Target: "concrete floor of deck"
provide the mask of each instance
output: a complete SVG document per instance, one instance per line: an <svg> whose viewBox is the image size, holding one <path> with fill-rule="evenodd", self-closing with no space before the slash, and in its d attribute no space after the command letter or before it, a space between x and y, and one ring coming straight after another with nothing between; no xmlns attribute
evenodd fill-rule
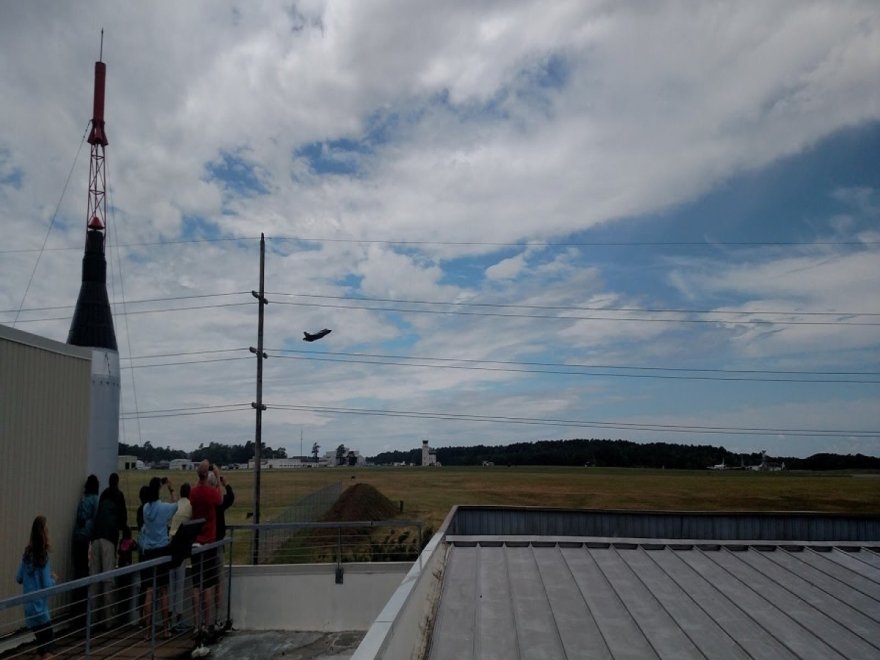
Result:
<svg viewBox="0 0 880 660"><path fill-rule="evenodd" d="M210 647L211 657L220 660L265 660L283 657L286 660L346 660L351 658L365 634L364 631L326 632L280 631L230 631L221 639Z"/></svg>

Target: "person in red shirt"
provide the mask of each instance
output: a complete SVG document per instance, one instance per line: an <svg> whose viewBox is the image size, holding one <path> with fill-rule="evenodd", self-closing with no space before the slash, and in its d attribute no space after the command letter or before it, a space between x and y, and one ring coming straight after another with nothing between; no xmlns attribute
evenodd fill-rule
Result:
<svg viewBox="0 0 880 660"><path fill-rule="evenodd" d="M224 501L220 485L220 476L219 467L210 464L206 458L197 466L198 484L191 489L189 498L192 508L192 520L203 518L205 522L196 538L196 543L202 545L212 543L216 540L216 508ZM211 616L210 607L214 600L214 591L216 587L219 573L216 564L216 549L192 554L193 580L193 605L194 613L197 617L196 625L201 629L214 620ZM215 477L213 486L209 483L208 476L212 471Z"/></svg>

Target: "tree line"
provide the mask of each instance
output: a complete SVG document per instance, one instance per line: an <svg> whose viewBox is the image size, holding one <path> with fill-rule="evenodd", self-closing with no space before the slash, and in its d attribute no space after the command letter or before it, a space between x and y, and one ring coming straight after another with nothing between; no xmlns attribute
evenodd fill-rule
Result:
<svg viewBox="0 0 880 660"><path fill-rule="evenodd" d="M518 443L495 446L478 445L459 447L444 447L436 449L437 460L443 465L455 466L478 465L489 462L498 465L529 465L627 467L682 469L702 469L723 463L728 468L748 467L760 464L763 456L757 452L732 452L722 446L690 445L657 442L653 443L637 443L625 440L595 439L570 439ZM880 458L861 454L847 455L820 453L806 458L766 456L767 461L791 469L816 470L858 469L880 469ZM374 464L411 463L417 465L421 463L421 449L382 452L371 459Z"/></svg>
<svg viewBox="0 0 880 660"><path fill-rule="evenodd" d="M254 441L249 441L242 445L229 445L212 441L208 445L200 444L198 448L190 452L174 449L169 446L163 447L153 446L150 441L146 441L142 446L119 442L119 455L132 455L148 464L155 465L163 461L169 461L173 459L186 459L196 462L206 459L218 465L245 464L254 458ZM286 448L275 449L262 443L261 457L266 459L279 458L287 458Z"/></svg>
<svg viewBox="0 0 880 660"><path fill-rule="evenodd" d="M440 464L452 466L480 465L485 462L500 465L517 465L634 467L678 469L701 469L723 463L729 468L747 467L760 464L762 457L758 452L732 452L721 446L662 443L637 443L625 440L593 439L573 439L527 442L493 446L480 445L438 448L435 453ZM146 441L143 446L119 443L119 455L132 455L150 465L181 458L196 461L206 459L219 465L244 464L254 458L254 441L249 441L242 445L233 445L211 442L190 452L164 447L157 447ZM806 458L768 456L767 460L790 469L819 470L880 469L880 458L858 454L818 453ZM382 452L368 459L371 464L421 463L421 448ZM357 457L341 443L336 450L336 465L354 465ZM288 458L285 448L274 449L264 443L261 454L262 458ZM319 445L313 444L311 453L314 461L318 459Z"/></svg>

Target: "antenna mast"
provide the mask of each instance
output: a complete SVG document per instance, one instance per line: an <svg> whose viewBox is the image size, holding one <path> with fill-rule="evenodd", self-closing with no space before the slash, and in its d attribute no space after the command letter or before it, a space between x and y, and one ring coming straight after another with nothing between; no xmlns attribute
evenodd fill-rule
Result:
<svg viewBox="0 0 880 660"><path fill-rule="evenodd" d="M106 206L105 148L108 144L105 128L104 112L106 66L100 59L95 64L94 77L93 113L88 141L91 146L86 223L86 237L82 271L82 284L68 338L68 344L106 348L118 350L106 286L106 269L105 246L107 213ZM100 52L101 58L103 53L103 33L102 29Z"/></svg>

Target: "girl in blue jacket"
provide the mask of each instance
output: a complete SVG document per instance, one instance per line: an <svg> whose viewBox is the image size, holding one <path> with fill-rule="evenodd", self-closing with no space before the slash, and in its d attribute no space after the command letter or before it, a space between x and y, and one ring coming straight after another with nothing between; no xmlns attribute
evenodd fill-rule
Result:
<svg viewBox="0 0 880 660"><path fill-rule="evenodd" d="M49 547L49 537L46 516L39 515L33 520L30 538L30 542L25 549L16 577L17 582L23 585L23 592L28 593L53 586L56 582L56 576L51 572L48 555ZM34 634L39 645L37 652L38 658L49 658L54 644L54 636L46 597L27 602L24 606L26 623Z"/></svg>

